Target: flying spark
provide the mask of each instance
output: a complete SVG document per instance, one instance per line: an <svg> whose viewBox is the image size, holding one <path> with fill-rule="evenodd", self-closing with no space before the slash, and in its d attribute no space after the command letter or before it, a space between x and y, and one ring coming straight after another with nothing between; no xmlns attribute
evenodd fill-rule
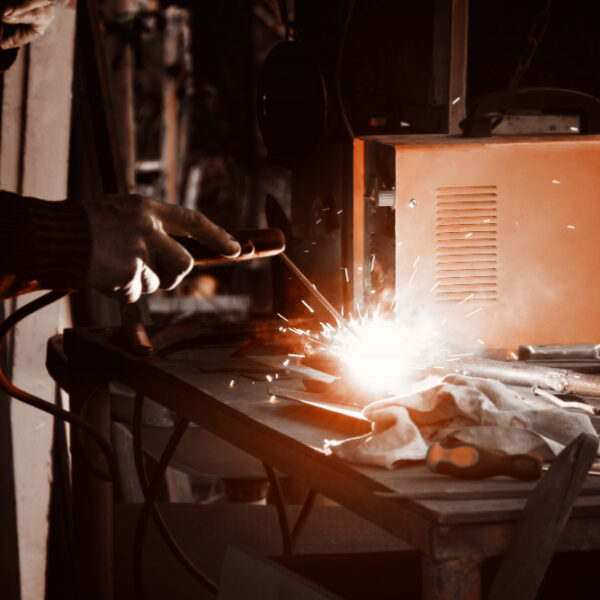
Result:
<svg viewBox="0 0 600 600"><path fill-rule="evenodd" d="M481 311L483 309L480 307L472 311L467 314L466 314L464 318L468 318L473 315Z"/></svg>
<svg viewBox="0 0 600 600"><path fill-rule="evenodd" d="M276 313L278 317L287 322L288 322L288 319L281 314L280 313Z"/></svg>
<svg viewBox="0 0 600 600"><path fill-rule="evenodd" d="M231 379L230 383L229 381L229 386L228 386L230 389L234 387L235 385L235 380L233 379Z"/></svg>
<svg viewBox="0 0 600 600"><path fill-rule="evenodd" d="M408 309L400 315L392 313L381 314L379 308L372 312L356 307L357 318L352 316L344 324L337 327L321 325L319 351L332 355L339 360L347 377L362 389L371 393L390 393L403 389L403 386L432 365L445 352L444 343L433 320L423 312L408 308L403 301L402 306Z"/></svg>
<svg viewBox="0 0 600 600"><path fill-rule="evenodd" d="M268 382L272 382L273 381L273 377L269 374L266 375L266 379Z"/></svg>
<svg viewBox="0 0 600 600"><path fill-rule="evenodd" d="M407 283L407 285L411 284L418 270L419 269L415 267Z"/></svg>
<svg viewBox="0 0 600 600"><path fill-rule="evenodd" d="M313 313L315 312L313 308L304 300L302 299L301 301L310 312Z"/></svg>
<svg viewBox="0 0 600 600"><path fill-rule="evenodd" d="M456 97L452 102L452 105L456 105L460 100L461 99L460 97Z"/></svg>

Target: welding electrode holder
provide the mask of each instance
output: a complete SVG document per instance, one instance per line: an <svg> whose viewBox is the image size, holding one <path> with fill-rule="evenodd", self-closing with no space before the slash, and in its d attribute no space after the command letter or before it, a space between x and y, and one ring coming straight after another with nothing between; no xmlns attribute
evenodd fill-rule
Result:
<svg viewBox="0 0 600 600"><path fill-rule="evenodd" d="M278 229L273 228L269 229L247 230L237 230L229 232L241 245L241 253L235 258L224 257L194 238L182 236L171 236L190 253L196 266L229 263L274 256L282 253L285 249L285 237L282 231ZM150 356L153 352L153 348L145 327L143 321L139 305L135 304L121 304L121 335L122 341L130 351L139 356Z"/></svg>
<svg viewBox="0 0 600 600"><path fill-rule="evenodd" d="M196 266L245 261L257 258L265 258L278 255L285 250L285 237L282 231L274 228L268 229L244 230L229 231L231 235L240 243L241 249L240 255L234 258L229 258L222 256L195 238L182 236L171 236L190 253Z"/></svg>

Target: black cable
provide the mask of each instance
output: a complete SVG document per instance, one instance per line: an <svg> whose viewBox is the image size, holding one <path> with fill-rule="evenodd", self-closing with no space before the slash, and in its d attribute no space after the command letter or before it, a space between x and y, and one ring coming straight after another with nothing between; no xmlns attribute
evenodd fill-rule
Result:
<svg viewBox="0 0 600 600"><path fill-rule="evenodd" d="M64 409L29 393L14 385L6 376L4 372L0 366L0 386L8 396L50 414L67 422L89 435L99 447L105 458L107 470L104 474L95 469L100 474L102 479L109 479L116 480L115 476L116 472L114 457L109 442L90 426L83 418ZM12 328L25 318L33 313L65 296L69 292L52 291L32 301L16 310L0 324L0 351L2 348L8 334Z"/></svg>
<svg viewBox="0 0 600 600"><path fill-rule="evenodd" d="M142 442L142 420L144 396L138 392L135 399L133 418L133 442L135 463L139 481L144 495L145 502L143 510L139 517L134 547L134 572L136 596L139 600L144 598L143 586L142 557L143 544L148 523L148 514L150 513L159 531L170 550L191 575L208 590L214 594L218 592L218 585L196 567L178 544L170 532L155 501L157 488L170 459L187 427L188 421L181 419L167 444L154 473L154 480L155 488L151 487L144 465Z"/></svg>
<svg viewBox="0 0 600 600"><path fill-rule="evenodd" d="M180 420L163 453L151 484L149 482L144 468L140 437L141 431L141 414L143 406L143 397L137 395L134 411L134 441L138 440L139 444L134 443L134 450L139 446L136 456L136 466L145 498L145 502L136 531L136 543L134 565L137 573L141 574L141 553L149 514L151 513L159 530L171 550L187 570L211 592L216 593L218 589L215 583L195 567L171 535L153 499L164 472L189 422L184 419ZM114 458L110 444L81 417L29 393L12 384L0 366L0 386L9 396L70 423L75 429L72 439L74 448L86 465L99 479L116 482L116 470ZM49 292L15 311L0 324L0 351L9 332L22 320L33 313L65 296L68 292ZM83 431L95 441L104 455L107 465L107 471L103 472L93 465L86 455L77 436L77 431ZM82 406L82 411L104 383L92 387ZM139 598L143 598L143 591L136 588L136 593ZM163 357L167 352L165 347L162 351ZM142 581L138 576L137 581Z"/></svg>
<svg viewBox="0 0 600 600"><path fill-rule="evenodd" d="M519 58L517 65L507 87L509 91L515 90L519 85L522 78L528 70L537 50L543 39L550 21L551 9L553 0L546 0L545 4L534 18L529 32L527 36L526 46Z"/></svg>

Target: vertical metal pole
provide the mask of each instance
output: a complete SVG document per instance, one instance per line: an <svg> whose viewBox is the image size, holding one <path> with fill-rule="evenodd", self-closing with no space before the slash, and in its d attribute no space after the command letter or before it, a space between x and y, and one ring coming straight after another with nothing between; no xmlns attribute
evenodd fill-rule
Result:
<svg viewBox="0 0 600 600"><path fill-rule="evenodd" d="M457 134L461 132L459 124L466 116L467 71L468 31L468 14L469 0L452 0L451 21L449 79L448 134Z"/></svg>
<svg viewBox="0 0 600 600"><path fill-rule="evenodd" d="M351 310L355 308L357 304L362 308L364 299L365 235L365 142L357 137L353 142L353 201L352 224L352 269L353 301L352 306L347 308Z"/></svg>

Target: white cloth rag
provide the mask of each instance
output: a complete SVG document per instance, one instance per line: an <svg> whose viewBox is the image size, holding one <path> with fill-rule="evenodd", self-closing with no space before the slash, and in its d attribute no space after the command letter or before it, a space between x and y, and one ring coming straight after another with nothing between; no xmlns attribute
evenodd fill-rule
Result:
<svg viewBox="0 0 600 600"><path fill-rule="evenodd" d="M518 392L495 380L448 374L440 383L418 393L379 400L364 408L363 415L372 422L372 430L369 434L340 441L327 442L327 446L335 456L354 463L382 466L391 469L403 461L424 460L429 445L451 435L458 440L513 454L520 453L533 453L545 460L551 460L573 439L584 432L596 435L600 419L578 411L552 407L547 409L532 405Z"/></svg>

